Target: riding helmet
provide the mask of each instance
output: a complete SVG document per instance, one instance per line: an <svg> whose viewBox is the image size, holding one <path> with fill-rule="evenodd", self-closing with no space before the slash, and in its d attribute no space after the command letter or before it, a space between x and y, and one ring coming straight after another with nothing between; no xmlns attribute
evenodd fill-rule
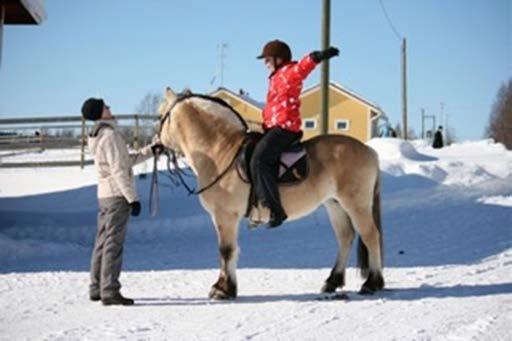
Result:
<svg viewBox="0 0 512 341"><path fill-rule="evenodd" d="M291 61L292 57L292 54L289 46L284 42L276 39L265 44L261 53L257 58L260 59L267 57L277 57L282 58L285 63Z"/></svg>

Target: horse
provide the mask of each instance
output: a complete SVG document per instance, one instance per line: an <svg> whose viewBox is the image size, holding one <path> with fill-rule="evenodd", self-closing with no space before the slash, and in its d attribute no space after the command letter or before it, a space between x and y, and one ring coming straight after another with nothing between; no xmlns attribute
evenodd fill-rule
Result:
<svg viewBox="0 0 512 341"><path fill-rule="evenodd" d="M279 192L283 207L290 221L309 215L321 205L325 206L338 243L338 250L333 268L321 288L321 293L334 293L345 285L345 270L356 231L359 236L358 251L358 264L361 276L365 280L360 289L360 294L372 294L384 288L382 269L383 248L380 205L380 176L378 155L372 148L353 138L342 135L321 135L303 142L309 161L309 175L301 182L292 186L279 186ZM241 117L228 105L212 97L201 95L178 96L172 89L167 88L159 108L160 118L160 139L165 147L183 155L197 179L197 185L203 189L198 191L201 204L211 217L217 234L220 260L220 272L217 280L211 287L209 294L210 299L235 299L237 295L237 283L236 272L238 256L238 227L246 212L251 186L242 180L235 168L234 161L241 148L247 133L247 126Z"/></svg>

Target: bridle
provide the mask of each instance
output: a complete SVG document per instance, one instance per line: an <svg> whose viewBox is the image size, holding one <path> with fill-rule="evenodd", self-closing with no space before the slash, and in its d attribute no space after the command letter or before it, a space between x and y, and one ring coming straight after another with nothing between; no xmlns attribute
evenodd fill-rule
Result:
<svg viewBox="0 0 512 341"><path fill-rule="evenodd" d="M175 149L167 148L162 153L167 156L167 166L168 174L163 173L171 180L173 185L178 186L181 184L187 191L189 195L198 195L208 190L218 183L230 170L234 165L245 143L246 138L245 136L228 166L207 185L199 189L190 187L183 178L186 177L192 177L193 175L188 173L179 166L178 155L179 154ZM190 92L186 92L177 98L166 113L160 120L160 124L158 136L160 137L165 123L168 119L170 121L172 111L177 104L183 100L193 97L196 97L214 101L232 110L240 120L247 132L248 130L248 126L239 113L234 110L231 106L221 99L204 95L196 94ZM155 156L153 169L152 180L150 195L150 209L152 216L154 211L152 204L153 197L154 195L158 196L158 170L157 168L158 156ZM159 210L157 206L155 210Z"/></svg>

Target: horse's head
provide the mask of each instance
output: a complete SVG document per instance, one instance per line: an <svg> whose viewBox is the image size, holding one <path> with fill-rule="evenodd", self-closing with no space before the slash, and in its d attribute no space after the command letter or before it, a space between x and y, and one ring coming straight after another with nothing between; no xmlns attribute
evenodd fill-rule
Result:
<svg viewBox="0 0 512 341"><path fill-rule="evenodd" d="M159 107L160 119L160 138L163 144L168 148L185 152L183 143L186 141L188 148L203 147L211 148L216 143L226 144L226 140L235 141L234 136L239 136L241 139L247 130L247 125L244 120L229 104L218 98L212 97L206 95L194 94L189 90L179 95L174 92L168 87L165 92L164 99ZM194 143L194 147L190 146Z"/></svg>

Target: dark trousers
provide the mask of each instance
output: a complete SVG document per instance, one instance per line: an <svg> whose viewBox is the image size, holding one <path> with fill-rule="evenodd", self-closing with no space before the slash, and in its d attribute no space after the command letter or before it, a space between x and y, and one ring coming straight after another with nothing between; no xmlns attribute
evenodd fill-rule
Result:
<svg viewBox="0 0 512 341"><path fill-rule="evenodd" d="M122 264L123 249L130 212L130 206L124 197L113 197L99 199L98 225L94 248L91 259L90 280L90 295L95 296L99 294L101 298L112 297L119 293L121 286L119 280Z"/></svg>
<svg viewBox="0 0 512 341"><path fill-rule="evenodd" d="M302 134L288 131L279 127L274 127L265 132L262 138L257 144L254 150L250 165L254 189L256 194L262 205L271 209L274 214L285 215L280 199L277 182L280 156L287 149L295 142L301 138Z"/></svg>

